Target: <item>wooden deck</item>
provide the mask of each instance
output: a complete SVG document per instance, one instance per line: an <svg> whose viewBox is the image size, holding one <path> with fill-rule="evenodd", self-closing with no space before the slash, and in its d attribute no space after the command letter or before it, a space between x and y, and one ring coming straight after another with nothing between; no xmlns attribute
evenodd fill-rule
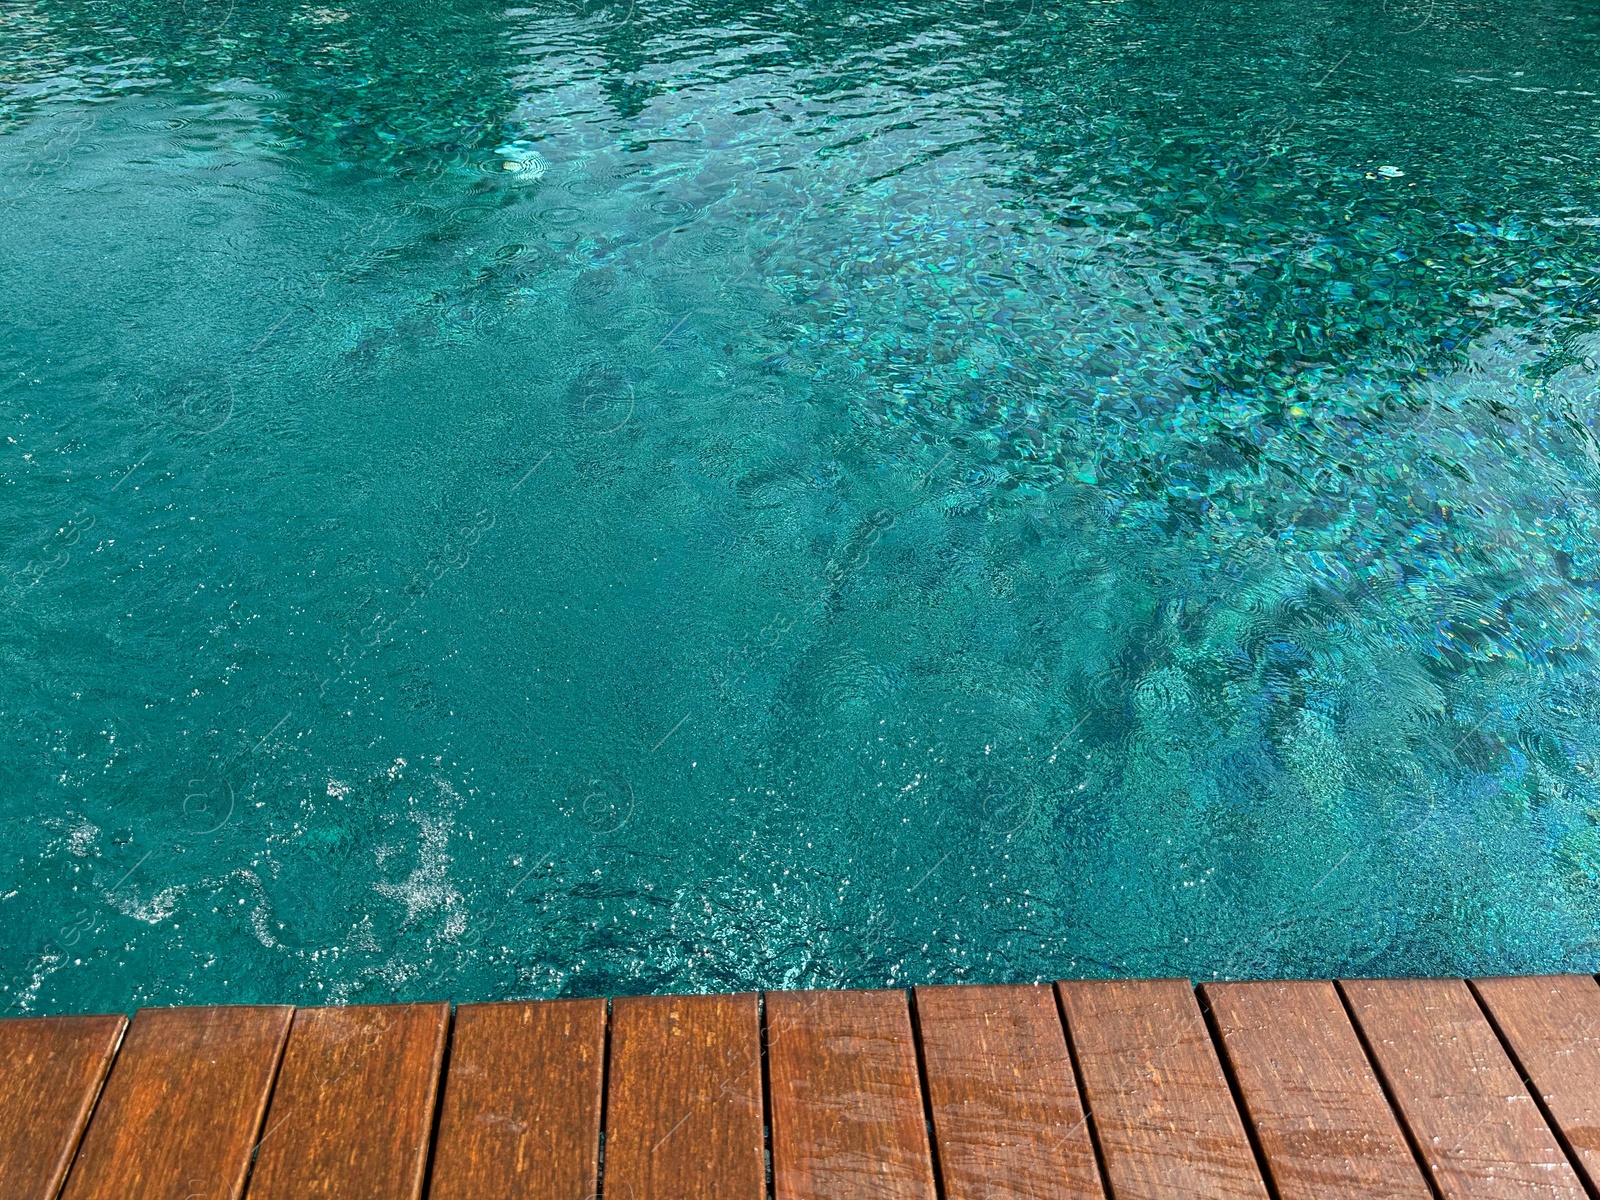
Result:
<svg viewBox="0 0 1600 1200"><path fill-rule="evenodd" d="M1184 981L1067 982L1059 985L576 1000L305 1009L242 1007L145 1010L136 1015L0 1021L0 1197L4 1200L302 1200L653 1200L869 1197L887 1200L980 1200L985 1197L1240 1200L1600 1197L1600 987L1592 976L1534 978L1217 984L1194 990Z"/></svg>

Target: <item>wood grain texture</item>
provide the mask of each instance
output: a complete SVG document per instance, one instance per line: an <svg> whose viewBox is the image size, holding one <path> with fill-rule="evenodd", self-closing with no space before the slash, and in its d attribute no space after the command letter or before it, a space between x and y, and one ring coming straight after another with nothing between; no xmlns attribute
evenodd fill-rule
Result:
<svg viewBox="0 0 1600 1200"><path fill-rule="evenodd" d="M606 1195L617 1200L697 1196L703 1200L763 1200L765 1177L759 998L753 993L730 996L670 996L619 998L613 1002L611 1057L607 1098Z"/></svg>
<svg viewBox="0 0 1600 1200"><path fill-rule="evenodd" d="M289 1007L240 1007L145 1009L136 1014L106 1085L63 1194L64 1200L164 1200L201 1194L209 1200L239 1200L293 1012Z"/></svg>
<svg viewBox="0 0 1600 1200"><path fill-rule="evenodd" d="M1550 976L1482 979L1472 985L1567 1142L1576 1166L1594 1188L1600 1185L1600 988L1592 976Z"/></svg>
<svg viewBox="0 0 1600 1200"><path fill-rule="evenodd" d="M776 1200L812 1200L825 1197L857 1197L878 1200L934 1200L935 1186L908 1006L903 991L876 990L849 992L774 992L767 995L767 1037L771 1106L773 1173Z"/></svg>
<svg viewBox="0 0 1600 1200"><path fill-rule="evenodd" d="M1238 1087L1280 1200L1430 1200L1432 1195L1333 984L1324 981L1206 984L1200 991L1217 1025L1224 1057Z"/></svg>
<svg viewBox="0 0 1600 1200"><path fill-rule="evenodd" d="M947 1200L980 1200L1005 1197L1033 1200L1097 1200L1104 1195L1054 993L1049 987L1025 986L917 987L915 1020L921 1040L940 1171Z"/></svg>
<svg viewBox="0 0 1600 1200"><path fill-rule="evenodd" d="M8 1200L56 1200L127 1023L124 1015L10 1019L0 1022L0 1196Z"/></svg>
<svg viewBox="0 0 1600 1200"><path fill-rule="evenodd" d="M1190 985L1184 979L1057 983L1069 1036L1077 1058L1087 1102L1102 1151L1107 1179L1115 1200L1165 1200L1178 1195L1190 1200L1265 1200L1267 1195L1246 1133Z"/></svg>
<svg viewBox="0 0 1600 1200"><path fill-rule="evenodd" d="M1374 1059L1445 1200L1461 1197L1550 1197L1577 1200L1586 1194L1464 980L1345 980L1340 982Z"/></svg>
<svg viewBox="0 0 1600 1200"><path fill-rule="evenodd" d="M448 1004L301 1009L296 1012L264 1127L248 1194L251 1200L305 1200L309 1197L335 1197L339 1200L417 1200L423 1181L449 1016Z"/></svg>
<svg viewBox="0 0 1600 1200"><path fill-rule="evenodd" d="M606 1012L604 999L462 1005L455 1016L429 1190L430 1200L475 1200L479 1197L517 1197L521 1200L585 1200L597 1191Z"/></svg>

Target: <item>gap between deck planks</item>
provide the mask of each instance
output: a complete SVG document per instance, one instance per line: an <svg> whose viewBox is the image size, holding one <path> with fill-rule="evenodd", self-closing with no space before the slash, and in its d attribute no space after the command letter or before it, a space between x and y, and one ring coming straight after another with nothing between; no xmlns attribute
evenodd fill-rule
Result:
<svg viewBox="0 0 1600 1200"><path fill-rule="evenodd" d="M134 1016L0 1020L0 1196L7 1200L275 1200L282 1198L600 1200L875 1197L891 1200L1159 1200L1396 1200L1600 1197L1600 985L1590 976L1204 984L1165 980L661 997L467 1004L427 1004L318 1009L242 1007L143 1010Z"/></svg>

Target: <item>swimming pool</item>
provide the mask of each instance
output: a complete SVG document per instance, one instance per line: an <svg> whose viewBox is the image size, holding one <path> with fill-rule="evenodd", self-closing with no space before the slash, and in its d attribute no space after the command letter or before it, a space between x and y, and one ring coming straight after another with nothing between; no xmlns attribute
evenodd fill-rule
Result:
<svg viewBox="0 0 1600 1200"><path fill-rule="evenodd" d="M919 4L287 3L44 0L0 13L0 416L4 429L0 942L8 1012L119 1009L146 1002L458 998L1173 973L1197 978L1594 969L1600 884L1597 441L1600 13L1574 0L1227 3L932 0Z"/></svg>

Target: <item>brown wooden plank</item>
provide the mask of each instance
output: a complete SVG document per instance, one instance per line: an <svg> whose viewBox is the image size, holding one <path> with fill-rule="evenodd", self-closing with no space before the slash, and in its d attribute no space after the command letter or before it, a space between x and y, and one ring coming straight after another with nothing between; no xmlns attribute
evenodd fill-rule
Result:
<svg viewBox="0 0 1600 1200"><path fill-rule="evenodd" d="M1247 1135L1188 981L1171 979L1057 983L1068 1031L1080 1070L1086 1099L1102 1152L1107 1179L1115 1200L1166 1200L1177 1195L1192 1200L1265 1200L1266 1194Z"/></svg>
<svg viewBox="0 0 1600 1200"><path fill-rule="evenodd" d="M917 987L916 1013L945 1200L982 1200L986 1197L1015 1197L1033 1200L1098 1200L1104 1194L1054 994L1048 986Z"/></svg>
<svg viewBox="0 0 1600 1200"><path fill-rule="evenodd" d="M1578 1200L1586 1194L1464 980L1349 980L1340 982L1376 1063L1443 1197L1549 1197Z"/></svg>
<svg viewBox="0 0 1600 1200"><path fill-rule="evenodd" d="M144 1009L134 1017L62 1196L67 1200L165 1200L202 1194L209 1200L239 1200L293 1012L290 1007L232 1007Z"/></svg>
<svg viewBox="0 0 1600 1200"><path fill-rule="evenodd" d="M1238 1087L1280 1200L1430 1200L1432 1195L1333 984L1324 981L1208 984L1200 989L1221 1037L1222 1051Z"/></svg>
<svg viewBox="0 0 1600 1200"><path fill-rule="evenodd" d="M429 1192L431 1200L475 1200L479 1197L517 1197L521 1200L582 1200L597 1193L606 1010L604 999L463 1005L455 1015Z"/></svg>
<svg viewBox="0 0 1600 1200"><path fill-rule="evenodd" d="M251 1200L304 1200L308 1197L335 1197L339 1200L415 1200L421 1191L449 1015L447 1003L297 1010L266 1120L248 1194Z"/></svg>
<svg viewBox="0 0 1600 1200"><path fill-rule="evenodd" d="M1593 1187L1600 1187L1600 989L1592 975L1481 979L1472 984L1482 1001L1567 1142L1574 1164Z"/></svg>
<svg viewBox="0 0 1600 1200"><path fill-rule="evenodd" d="M123 1015L7 1019L0 1022L0 1196L8 1200L55 1200L69 1167L127 1023Z"/></svg>
<svg viewBox="0 0 1600 1200"><path fill-rule="evenodd" d="M775 992L767 995L767 1035L771 1106L773 1173L776 1200L809 1200L845 1196L892 1200L934 1200L935 1187L908 1007L903 991Z"/></svg>
<svg viewBox="0 0 1600 1200"><path fill-rule="evenodd" d="M614 1197L696 1197L705 1200L761 1200L765 1193L759 999L753 992L739 995L634 997L613 1000L611 1055L607 1096L606 1193Z"/></svg>

